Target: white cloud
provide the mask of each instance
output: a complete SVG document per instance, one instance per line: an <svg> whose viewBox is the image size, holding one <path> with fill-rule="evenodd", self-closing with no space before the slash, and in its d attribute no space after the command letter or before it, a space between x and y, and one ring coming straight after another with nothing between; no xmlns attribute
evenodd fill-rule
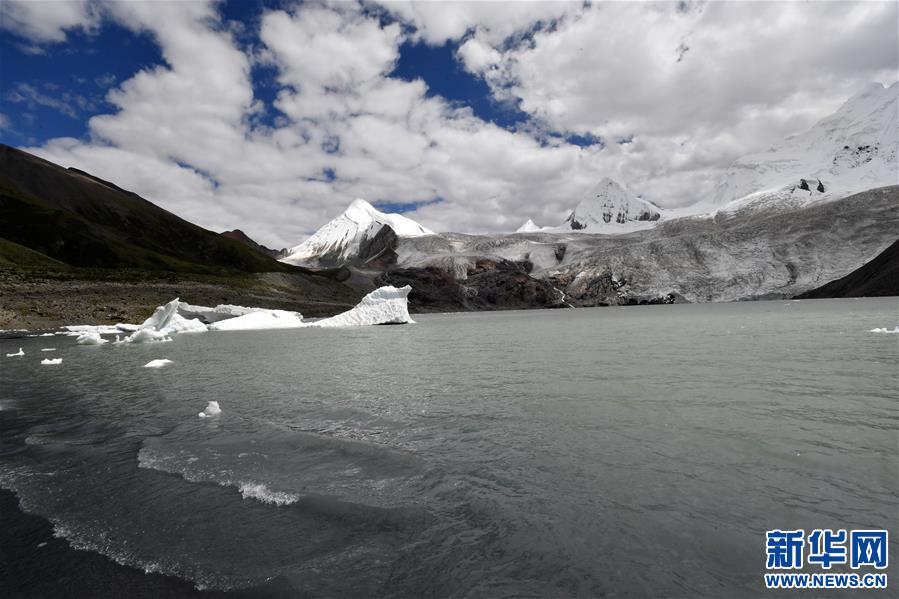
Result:
<svg viewBox="0 0 899 599"><path fill-rule="evenodd" d="M744 152L768 145L829 113L865 79L895 78L896 5L694 5L682 12L673 4L604 4L593 8L561 3L387 3L385 9L415 28L411 37L432 44L460 40L459 63L488 81L498 99L516 102L540 124L512 132L477 118L472 112L429 94L425 82L389 78L408 34L397 24L387 24L358 3L306 4L262 14L255 48L241 50L212 2L157 3L137 2L104 4L105 15L132 30L150 33L159 43L165 64L141 71L111 89L107 98L118 111L90 119L90 140L56 139L33 151L50 160L83 169L135 191L183 217L217 231L238 227L268 246L290 246L341 211L355 197L396 202L424 201L439 196L446 201L423 206L410 215L434 230L479 231L512 230L529 217L542 224L555 224L604 176L610 176L663 205L687 204L712 188L717 171ZM251 71L254 61L276 68L279 90L274 105L285 115L271 126L259 124L263 108L254 94ZM546 131L598 134L611 142L605 146L577 147ZM618 136L634 136L630 144L611 143ZM555 22L533 33L536 21ZM327 168L337 174L333 181L323 174Z"/></svg>
<svg viewBox="0 0 899 599"><path fill-rule="evenodd" d="M66 40L66 32L73 29L92 30L99 24L99 13L95 5L88 0L3 0L0 4L0 27L35 44L62 42Z"/></svg>
<svg viewBox="0 0 899 599"><path fill-rule="evenodd" d="M631 187L663 205L685 204L708 191L714 169L724 167L739 155L771 145L786 136L804 130L836 108L871 79L891 84L897 77L897 4L881 2L861 3L718 2L689 4L612 2L595 4L579 14L566 16L553 30L536 32L531 43L505 49L476 33L459 50L464 66L490 83L497 97L519 101L520 108L554 130L597 135L608 140L636 136L626 152L608 152L601 158L602 169L616 173Z"/></svg>
<svg viewBox="0 0 899 599"><path fill-rule="evenodd" d="M565 15L574 13L580 9L582 2L521 0L517 1L471 1L467 0L411 1L379 0L383 7L392 14L415 28L413 38L431 45L441 45L451 40L458 40L473 30L477 30L492 41L498 43L539 23L548 24Z"/></svg>

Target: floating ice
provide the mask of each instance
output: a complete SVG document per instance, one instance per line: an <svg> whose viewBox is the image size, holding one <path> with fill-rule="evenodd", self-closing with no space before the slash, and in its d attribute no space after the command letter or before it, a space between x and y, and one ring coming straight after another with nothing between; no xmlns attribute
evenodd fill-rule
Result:
<svg viewBox="0 0 899 599"><path fill-rule="evenodd" d="M42 365L57 365L62 363L62 358L56 358L54 359L43 359L41 362Z"/></svg>
<svg viewBox="0 0 899 599"><path fill-rule="evenodd" d="M76 338L76 343L82 345L99 345L109 342L102 338L99 333L93 331L89 331L81 334Z"/></svg>
<svg viewBox="0 0 899 599"><path fill-rule="evenodd" d="M220 414L221 410L218 401L209 401L206 407L202 412L198 413L198 417L205 418L215 416Z"/></svg>
<svg viewBox="0 0 899 599"><path fill-rule="evenodd" d="M15 357L24 356L24 352L22 348L20 347L18 352L16 353L8 353L7 352L6 357Z"/></svg>
<svg viewBox="0 0 899 599"><path fill-rule="evenodd" d="M401 288L386 286L379 288L365 296L358 305L350 310L332 317L320 320L311 325L319 327L339 327L388 324L414 323L408 312L408 295L411 291L411 287L407 285Z"/></svg>
<svg viewBox="0 0 899 599"><path fill-rule="evenodd" d="M139 343L162 342L167 342L173 340L169 336L161 332L151 328L144 329L140 329L116 343Z"/></svg>
<svg viewBox="0 0 899 599"><path fill-rule="evenodd" d="M70 325L61 327L69 333L64 333L70 336L79 336L86 333L107 334L114 334L121 331L121 325Z"/></svg>
<svg viewBox="0 0 899 599"><path fill-rule="evenodd" d="M893 329L881 328L875 328L870 330L869 332L880 333L886 333L899 334L899 326L897 326Z"/></svg>
<svg viewBox="0 0 899 599"><path fill-rule="evenodd" d="M56 348L42 348L41 351L43 352L47 352L56 351Z"/></svg>
<svg viewBox="0 0 899 599"><path fill-rule="evenodd" d="M121 339L116 335L115 344L171 341L171 335L182 333L203 332L209 330L225 331L278 329L312 327L340 327L388 324L413 323L408 312L408 296L412 287L407 286L400 288L384 286L366 295L357 306L336 316L312 322L305 322L301 313L289 311L228 305L220 305L213 308L192 305L182 302L178 298L156 308L154 314L140 325L119 324L114 327L81 325L64 327L72 335L78 335L79 343L106 342L99 335L126 332L131 334Z"/></svg>
<svg viewBox="0 0 899 599"><path fill-rule="evenodd" d="M185 318L194 318L206 323L212 323L236 317L255 312L265 312L270 311L265 309L226 304L218 305L214 307L209 307L189 304L185 302L180 302L178 308L178 313Z"/></svg>
<svg viewBox="0 0 899 599"><path fill-rule="evenodd" d="M210 330L226 331L298 328L309 326L309 322L304 324L301 313L279 310L260 310L213 323L208 326Z"/></svg>
<svg viewBox="0 0 899 599"><path fill-rule="evenodd" d="M172 360L166 359L154 359L143 366L146 368L160 368L167 365L172 363Z"/></svg>

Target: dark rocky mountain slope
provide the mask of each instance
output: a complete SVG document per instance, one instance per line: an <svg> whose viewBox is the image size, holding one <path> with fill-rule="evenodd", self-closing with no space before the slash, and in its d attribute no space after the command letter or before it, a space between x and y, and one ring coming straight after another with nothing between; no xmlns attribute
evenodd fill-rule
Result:
<svg viewBox="0 0 899 599"><path fill-rule="evenodd" d="M860 297L899 296L899 239L872 260L856 270L843 277L811 290L797 296L798 299Z"/></svg>
<svg viewBox="0 0 899 599"><path fill-rule="evenodd" d="M227 238L188 222L136 195L82 171L64 168L9 146L0 145L0 237L70 266L212 273L229 271L250 272L296 272L295 268L254 251L237 241Z"/></svg>

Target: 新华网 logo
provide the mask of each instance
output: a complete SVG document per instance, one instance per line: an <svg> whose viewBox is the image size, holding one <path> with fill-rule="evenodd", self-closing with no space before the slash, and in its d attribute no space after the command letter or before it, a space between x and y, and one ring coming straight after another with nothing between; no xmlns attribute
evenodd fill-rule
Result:
<svg viewBox="0 0 899 599"><path fill-rule="evenodd" d="M771 572L764 574L767 588L887 588L887 574L879 571L888 568L889 537L887 530L876 530L814 529L807 534L803 529L791 530L767 530L766 539L766 570L801 570L807 566L822 572ZM840 566L851 571L838 573L833 571L834 566Z"/></svg>

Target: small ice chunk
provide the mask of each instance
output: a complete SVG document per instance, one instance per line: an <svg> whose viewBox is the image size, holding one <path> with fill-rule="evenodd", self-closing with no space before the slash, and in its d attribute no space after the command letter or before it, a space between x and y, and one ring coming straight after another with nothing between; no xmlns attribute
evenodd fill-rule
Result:
<svg viewBox="0 0 899 599"><path fill-rule="evenodd" d="M89 331L83 333L77 337L76 342L77 344L86 345L99 345L109 342L102 338L98 332L94 331Z"/></svg>
<svg viewBox="0 0 899 599"><path fill-rule="evenodd" d="M56 358L54 359L43 359L41 362L42 365L57 365L62 363L62 358Z"/></svg>
<svg viewBox="0 0 899 599"><path fill-rule="evenodd" d="M899 334L899 326L897 326L893 329L883 328L875 328L870 330L870 332L879 333L886 333Z"/></svg>
<svg viewBox="0 0 899 599"><path fill-rule="evenodd" d="M160 368L167 365L172 363L172 360L166 359L154 359L143 366L146 368Z"/></svg>
<svg viewBox="0 0 899 599"><path fill-rule="evenodd" d="M167 342L172 340L166 333L158 331L152 328L142 328L133 333L122 340L121 343L138 343L161 342Z"/></svg>
<svg viewBox="0 0 899 599"><path fill-rule="evenodd" d="M209 401L204 411L198 413L198 417L205 418L215 416L220 414L221 410L218 401Z"/></svg>
<svg viewBox="0 0 899 599"><path fill-rule="evenodd" d="M117 332L120 332L117 326L103 325L70 325L61 327L69 332L63 334L71 336L79 336L85 333L108 334L113 334Z"/></svg>
<svg viewBox="0 0 899 599"><path fill-rule="evenodd" d="M24 352L22 348L20 347L18 352L16 353L8 353L7 352L6 357L17 357L24 356Z"/></svg>
<svg viewBox="0 0 899 599"><path fill-rule="evenodd" d="M47 352L56 351L56 348L42 348L41 351L43 352Z"/></svg>

